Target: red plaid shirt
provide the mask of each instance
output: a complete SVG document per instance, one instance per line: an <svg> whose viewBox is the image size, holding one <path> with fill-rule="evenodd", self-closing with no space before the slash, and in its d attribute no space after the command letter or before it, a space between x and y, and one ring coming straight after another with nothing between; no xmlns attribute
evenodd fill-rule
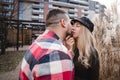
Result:
<svg viewBox="0 0 120 80"><path fill-rule="evenodd" d="M32 44L27 51L23 59L22 64L20 69L19 80L73 80L74 72L74 66L73 64L71 55L67 49L63 44L61 40L59 38L55 33L48 30L47 30L43 33L45 34L40 35Z"/></svg>

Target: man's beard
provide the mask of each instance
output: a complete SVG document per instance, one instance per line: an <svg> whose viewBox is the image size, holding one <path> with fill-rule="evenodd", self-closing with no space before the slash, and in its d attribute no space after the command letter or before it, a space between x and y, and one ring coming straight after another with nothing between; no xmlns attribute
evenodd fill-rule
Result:
<svg viewBox="0 0 120 80"><path fill-rule="evenodd" d="M67 32L66 34L66 38L68 36L73 37L73 33L72 32L70 33Z"/></svg>

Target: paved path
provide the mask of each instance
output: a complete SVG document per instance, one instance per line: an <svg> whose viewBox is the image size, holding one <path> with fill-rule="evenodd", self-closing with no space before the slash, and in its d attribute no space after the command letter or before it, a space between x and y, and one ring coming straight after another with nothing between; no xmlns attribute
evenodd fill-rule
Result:
<svg viewBox="0 0 120 80"><path fill-rule="evenodd" d="M19 80L19 70L21 65L21 61L18 66L17 66L15 70L1 74L0 75L0 80Z"/></svg>
<svg viewBox="0 0 120 80"><path fill-rule="evenodd" d="M9 72L6 72L2 74L0 74L0 80L19 80L19 70L21 65L21 61L16 68L16 69ZM19 47L19 51L23 51L27 50L28 46L29 45L26 45L22 47ZM11 48L7 48L6 51L16 51L16 48L14 47L9 47Z"/></svg>

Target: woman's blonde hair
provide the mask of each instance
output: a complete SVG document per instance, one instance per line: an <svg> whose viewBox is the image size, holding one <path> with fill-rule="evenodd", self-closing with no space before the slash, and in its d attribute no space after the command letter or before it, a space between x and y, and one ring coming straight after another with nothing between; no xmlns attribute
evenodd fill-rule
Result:
<svg viewBox="0 0 120 80"><path fill-rule="evenodd" d="M92 34L85 26L81 24L80 28L80 32L79 36L77 40L77 47L79 51L79 55L78 59L81 63L82 64L87 68L90 66L89 62L88 62L90 58L90 54L91 50L95 48L96 49L95 39L94 39Z"/></svg>

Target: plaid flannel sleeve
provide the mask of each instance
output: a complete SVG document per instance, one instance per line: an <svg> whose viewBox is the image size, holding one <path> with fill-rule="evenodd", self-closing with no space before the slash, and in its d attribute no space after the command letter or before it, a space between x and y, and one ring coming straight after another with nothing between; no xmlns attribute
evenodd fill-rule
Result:
<svg viewBox="0 0 120 80"><path fill-rule="evenodd" d="M32 79L37 80L73 80L74 71L73 70L73 64L71 58L65 53L61 51L55 50L54 52L54 50L48 54L45 55L38 60L36 60L34 56L31 54L30 56L30 51L29 53L28 51L29 55L27 54L23 60L23 64L21 65L23 65L20 70L20 80L34 80Z"/></svg>

